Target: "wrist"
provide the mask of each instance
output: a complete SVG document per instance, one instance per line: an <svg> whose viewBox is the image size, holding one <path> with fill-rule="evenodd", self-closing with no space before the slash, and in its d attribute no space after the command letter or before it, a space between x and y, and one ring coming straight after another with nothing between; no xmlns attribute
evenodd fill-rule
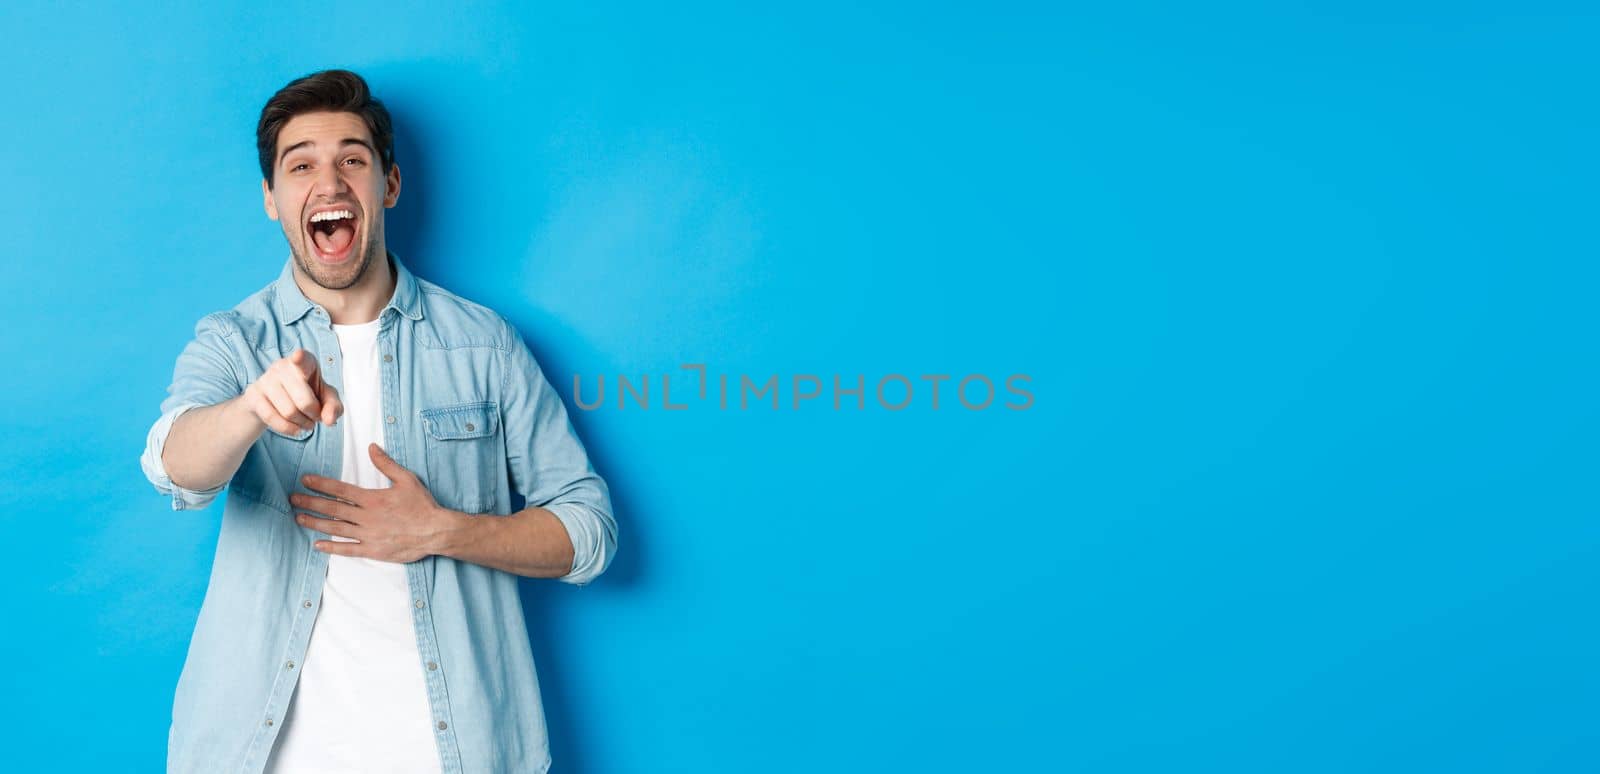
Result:
<svg viewBox="0 0 1600 774"><path fill-rule="evenodd" d="M455 556L464 538L466 530L470 528L471 515L441 506L435 506L433 521L435 525L433 541L428 550L429 554L451 557Z"/></svg>
<svg viewBox="0 0 1600 774"><path fill-rule="evenodd" d="M233 415L233 422L242 427L252 428L255 436L268 427L254 411L250 404L250 396L247 387L247 391L226 402L225 408L230 410Z"/></svg>

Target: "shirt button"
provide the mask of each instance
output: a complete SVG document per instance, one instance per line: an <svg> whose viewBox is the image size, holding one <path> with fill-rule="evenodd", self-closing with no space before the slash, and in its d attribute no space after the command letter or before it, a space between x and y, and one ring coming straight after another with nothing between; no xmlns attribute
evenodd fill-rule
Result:
<svg viewBox="0 0 1600 774"><path fill-rule="evenodd" d="M420 599L416 599L414 604L417 609L421 609L424 608L425 604L424 600Z"/></svg>
<svg viewBox="0 0 1600 774"><path fill-rule="evenodd" d="M303 607L307 608L311 608L312 604L310 600L304 600L303 603Z"/></svg>
<svg viewBox="0 0 1600 774"><path fill-rule="evenodd" d="M439 730L447 730L447 723L444 721L439 721L437 725Z"/></svg>
<svg viewBox="0 0 1600 774"><path fill-rule="evenodd" d="M394 424L396 420L393 415L388 415L386 418L386 422L390 424Z"/></svg>
<svg viewBox="0 0 1600 774"><path fill-rule="evenodd" d="M294 663L291 659L291 661L286 662L286 669L291 670L294 668Z"/></svg>
<svg viewBox="0 0 1600 774"><path fill-rule="evenodd" d="M330 364L332 364L334 360L333 356L327 356L326 361Z"/></svg>
<svg viewBox="0 0 1600 774"><path fill-rule="evenodd" d="M437 666L436 662L429 661L427 665L428 670L433 671L437 671Z"/></svg>
<svg viewBox="0 0 1600 774"><path fill-rule="evenodd" d="M265 721L265 725L269 727L273 726L273 721L269 716Z"/></svg>
<svg viewBox="0 0 1600 774"><path fill-rule="evenodd" d="M385 354L382 359L386 362L392 362L394 357L390 354Z"/></svg>
<svg viewBox="0 0 1600 774"><path fill-rule="evenodd" d="M475 425L472 423L468 423L464 426L467 431L471 431L475 430Z"/></svg>

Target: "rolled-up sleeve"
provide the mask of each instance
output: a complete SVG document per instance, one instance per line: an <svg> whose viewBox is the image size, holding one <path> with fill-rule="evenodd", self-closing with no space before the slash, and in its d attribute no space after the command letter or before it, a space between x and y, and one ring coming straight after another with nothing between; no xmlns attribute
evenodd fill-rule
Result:
<svg viewBox="0 0 1600 774"><path fill-rule="evenodd" d="M206 508L226 486L226 481L210 489L198 490L189 489L173 484L162 462L162 451L173 424L180 415L190 409L217 404L237 396L243 390L232 362L227 339L236 330L229 313L217 312L206 316L197 323L194 336L178 357L168 395L161 405L161 414L147 433L141 464L146 477L159 492L170 497L172 510L192 510Z"/></svg>
<svg viewBox="0 0 1600 774"><path fill-rule="evenodd" d="M575 552L570 572L558 579L582 587L603 572L616 552L617 528L606 483L595 471L556 391L548 382L516 328L502 318L508 343L502 396L508 467L513 487L523 495L529 506L542 507L552 512L566 528Z"/></svg>

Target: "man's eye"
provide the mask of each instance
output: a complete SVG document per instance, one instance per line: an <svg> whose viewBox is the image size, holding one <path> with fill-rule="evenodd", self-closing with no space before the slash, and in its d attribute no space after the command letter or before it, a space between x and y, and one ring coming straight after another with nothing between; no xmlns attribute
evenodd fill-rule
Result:
<svg viewBox="0 0 1600 774"><path fill-rule="evenodd" d="M304 167L308 166L303 163L295 165L291 169L291 171L297 171Z"/></svg>
<svg viewBox="0 0 1600 774"><path fill-rule="evenodd" d="M365 164L365 160L355 157L350 157L352 158L346 159L346 163L353 162L359 165Z"/></svg>

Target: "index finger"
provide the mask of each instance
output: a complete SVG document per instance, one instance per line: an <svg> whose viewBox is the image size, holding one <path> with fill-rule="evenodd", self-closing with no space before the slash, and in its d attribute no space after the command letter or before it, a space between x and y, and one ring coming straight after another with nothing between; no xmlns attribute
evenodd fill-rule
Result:
<svg viewBox="0 0 1600 774"><path fill-rule="evenodd" d="M283 385L290 399L298 410L308 418L313 425L322 414L322 407L317 395L320 385L294 380L285 380Z"/></svg>

